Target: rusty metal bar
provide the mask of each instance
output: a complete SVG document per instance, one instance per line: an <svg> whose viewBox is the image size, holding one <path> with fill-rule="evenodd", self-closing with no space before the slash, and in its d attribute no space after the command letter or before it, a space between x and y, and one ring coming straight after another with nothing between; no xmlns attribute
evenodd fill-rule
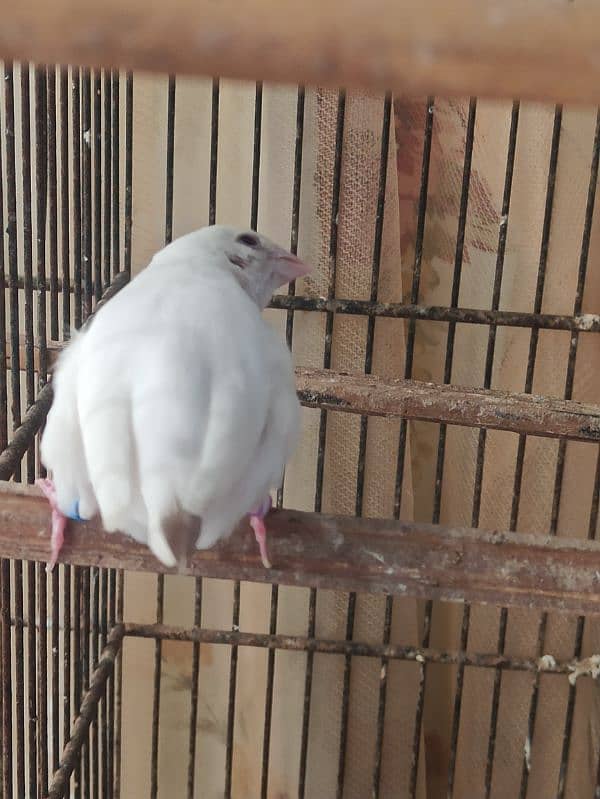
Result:
<svg viewBox="0 0 600 799"><path fill-rule="evenodd" d="M243 521L229 540L206 552L196 552L181 574L368 592L378 592L435 599L508 605L578 613L600 613L600 542L439 526L389 520L331 516L288 510L274 512L269 516L273 569L263 569L250 528ZM46 501L35 487L6 483L0 487L0 557L46 561L49 555L49 511ZM96 522L71 523L60 560L79 566L93 566L159 573L168 573L146 547L118 534L106 534Z"/></svg>
<svg viewBox="0 0 600 799"><path fill-rule="evenodd" d="M268 306L273 309L292 311L309 311L352 315L453 323L490 325L587 332L595 333L600 332L600 314L588 313L577 314L573 316L547 313L490 309L481 309L445 306L429 306L416 303L387 303L369 300L315 297L291 294L274 294ZM74 293L74 287L59 279L56 288L62 293ZM18 277L12 282L17 289L24 289L24 277ZM32 287L37 290L41 287L35 275L32 280ZM114 279L120 278L120 273Z"/></svg>
<svg viewBox="0 0 600 799"><path fill-rule="evenodd" d="M124 271L120 271L114 278L109 286L104 291L100 300L96 304L93 313L86 319L86 325L90 323L95 313L97 313L103 305L115 296L130 280L130 274Z"/></svg>
<svg viewBox="0 0 600 799"><path fill-rule="evenodd" d="M306 0L301 5L291 0L264 0L245 3L243 15L236 1L176 0L167 6L155 0L107 0L103 2L58 0L50 5L40 0L22 3L5 4L0 39L0 55L6 59L28 59L44 63L77 63L101 67L115 67L316 84L359 86L373 90L391 89L413 94L520 96L535 99L593 102L600 100L600 66L598 62L600 10L594 3L522 3L517 0L506 0L500 8L493 0L458 0L450 5L443 0L375 0L371 3L344 4Z"/></svg>
<svg viewBox="0 0 600 799"><path fill-rule="evenodd" d="M47 384L40 390L36 401L28 410L23 419L22 423L15 432L12 439L5 450L0 455L0 480L7 480L12 477L35 436L44 423L48 412L51 406L53 394L51 384Z"/></svg>
<svg viewBox="0 0 600 799"><path fill-rule="evenodd" d="M122 625L118 625L109 632L108 640L90 680L90 686L82 701L78 716L74 722L69 741L63 750L60 767L53 775L50 786L47 799L62 799L67 793L70 778L79 761L82 747L85 741L90 725L96 716L98 704L101 699L105 689L105 684L113 670L116 658L122 643L124 631Z"/></svg>
<svg viewBox="0 0 600 799"><path fill-rule="evenodd" d="M367 300L341 299L275 294L268 306L275 309L307 311L415 320L469 324L506 326L560 330L577 330L581 332L600 332L600 314L580 314L575 316L455 307L397 303L384 303Z"/></svg>
<svg viewBox="0 0 600 799"><path fill-rule="evenodd" d="M426 662L447 665L461 664L481 668L495 668L553 674L565 674L570 676L570 682L574 683L580 676L596 674L598 669L598 654L579 659L561 660L548 653L538 659L525 658L496 653L479 653L463 651L449 651L424 647L386 643L370 643L341 639L326 639L293 635L255 633L194 627L189 628L160 624L124 623L124 636L161 640L228 645L247 646L292 651L413 661L421 664Z"/></svg>

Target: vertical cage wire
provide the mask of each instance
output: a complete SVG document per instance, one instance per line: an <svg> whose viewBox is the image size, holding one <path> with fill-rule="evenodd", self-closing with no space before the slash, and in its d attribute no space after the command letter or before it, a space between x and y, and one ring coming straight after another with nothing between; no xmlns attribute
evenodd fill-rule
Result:
<svg viewBox="0 0 600 799"><path fill-rule="evenodd" d="M172 241L173 229L174 156L176 85L175 76L170 76L168 82L167 117L166 171L165 224L165 232L164 239L166 245ZM150 799L156 799L158 791L158 761L160 710L161 678L161 662L162 644L158 639L155 643L154 670L154 687L152 721L152 740L150 786ZM156 620L159 624L163 622L164 606L164 575L159 575L157 579L156 600Z"/></svg>
<svg viewBox="0 0 600 799"><path fill-rule="evenodd" d="M7 328L6 305L6 275L5 250L3 245L0 249L0 278L3 289L0 295L0 329L3 333L0 337L0 357L5 365L8 353L5 332ZM8 443L8 389L7 372L6 368L0 368L0 447L3 451ZM9 229L9 221L4 210L5 199L4 193L5 158L0 147L0 222L2 231Z"/></svg>
<svg viewBox="0 0 600 799"><path fill-rule="evenodd" d="M238 649L236 645L231 648L227 716L224 797L230 799L232 787L235 723L238 662ZM257 82L255 90L253 140L253 152L251 186L251 200L250 227L256 230L258 221L259 188L262 120L262 84ZM233 587L232 629L239 629L241 598L241 586L239 581L235 581Z"/></svg>
<svg viewBox="0 0 600 799"><path fill-rule="evenodd" d="M379 170L374 238L374 246L371 269L370 299L373 303L377 300L384 215L384 206L389 149L389 131L391 119L391 96L387 95L384 102L382 129L382 140ZM348 727L352 657L347 655L344 664L343 687L339 748L337 796L342 799L344 788ZM355 516L363 516L363 499L368 417L362 416L360 422L359 444L356 481ZM364 369L365 374L371 374L372 368L375 327L374 317L368 320ZM352 640L354 633L354 622L356 606L356 592L349 593L346 623L346 639Z"/></svg>
<svg viewBox="0 0 600 799"><path fill-rule="evenodd" d="M388 92L384 101L381 141L381 150L379 170L377 202L370 297L371 301L377 300L381 259L387 178L390 150L390 134L392 103L392 96ZM372 781L372 791L374 799L379 798L387 686L387 662L382 658L379 691L375 752ZM356 509L357 515L362 515L362 497L364 488L368 417L362 415L361 423L358 466L357 471L357 494ZM365 373L370 374L372 370L373 344L375 329L375 319L370 319L367 336L367 352L365 358ZM390 640L393 608L392 596L387 596L386 601L382 640L387 644Z"/></svg>
<svg viewBox="0 0 600 799"><path fill-rule="evenodd" d="M499 232L497 256L492 303L492 308L497 309L499 305L509 220L510 206L520 107L519 102L513 102L502 203L501 218L502 224ZM493 696L491 705L490 728L488 735L488 742L484 788L486 799L489 799L492 785L492 778L498 716L500 684L502 674L500 670L496 670L494 675ZM486 432L484 428L479 433L475 482L474 487L472 521L475 526L479 525L486 440ZM485 367L484 386L488 389L491 385L497 328L491 325L489 332ZM497 642L497 651L503 654L506 640L506 612L502 608Z"/></svg>
<svg viewBox="0 0 600 799"><path fill-rule="evenodd" d="M123 270L128 279L131 274L131 256L133 181L132 171L133 167L133 107L134 97L133 74L129 71L125 76L125 151L124 213ZM122 652L119 651L116 659L114 675L110 675L108 680L110 698L109 711L111 722L109 733L109 745L111 772L111 796L120 799L121 771L121 749L122 667ZM109 620L112 628L116 622L122 623L124 615L124 574L122 569L117 572L110 570L110 595ZM118 120L119 111L117 89L113 93L113 113ZM118 198L118 181L113 186ZM114 72L114 80L118 84L119 74ZM118 150L115 150L115 158L118 159Z"/></svg>
<svg viewBox="0 0 600 799"><path fill-rule="evenodd" d="M199 675L200 671L200 645L196 641L193 645L192 660L192 685L190 699L189 741L188 750L187 799L193 799L196 781L196 755ZM209 196L209 224L215 224L216 218L216 206L218 137L219 81L214 79L212 83L211 110L210 161ZM202 621L202 578L196 578L195 584L194 607L194 625L200 628Z"/></svg>
<svg viewBox="0 0 600 799"><path fill-rule="evenodd" d="M547 270L547 262L555 189L563 109L559 104L555 109L544 215L537 281L534 303L534 311L541 310ZM511 529L517 529L526 442L526 436L522 435L519 438L513 495L513 506L511 512ZM539 331L532 327L528 358L525 391L530 394L532 390L539 337ZM534 679L530 701L527 735L530 742L534 732L539 690L539 680ZM523 799L526 795L529 775L526 756L523 757L519 798ZM542 617L539 628L537 650L541 656L543 652L544 632L546 618Z"/></svg>
<svg viewBox="0 0 600 799"><path fill-rule="evenodd" d="M600 116L597 115L594 142L590 168L590 177L578 271L577 282L573 311L573 316L581 312L588 261L588 257L598 175L600 148ZM566 441L560 439L558 449L555 476L552 509L550 523L550 534L556 536L561 498L566 456ZM575 331L571 334L566 373L564 395L565 399L572 399L576 358L579 339L579 333ZM561 799L564 795L568 752L568 735L567 742L563 746L558 780L557 797ZM534 684L530 709L531 729L530 741L532 745L536 718L538 685ZM540 622L538 636L541 648L544 649L547 624L547 614L543 613ZM565 721L565 727L568 732L571 722L569 721L574 709L574 692L570 689ZM580 651L583 633L583 624L577 624L582 628L575 633L575 653ZM534 703L533 694L537 697Z"/></svg>
<svg viewBox="0 0 600 799"><path fill-rule="evenodd" d="M345 91L340 91L337 100L337 116L335 138L335 149L332 179L332 192L329 240L329 269L327 289L327 298L334 298L337 260L337 237L341 176L346 97ZM300 799L304 799L306 788L306 780L314 658L310 651L307 655L305 681L298 792ZM322 409L320 413L316 470L316 480L314 506L315 513L322 512L323 484L327 427L327 412ZM333 314L328 313L326 317L323 363L324 368L330 368L333 331ZM307 626L307 634L311 639L315 634L317 599L317 590L311 589L310 593Z"/></svg>
<svg viewBox="0 0 600 799"><path fill-rule="evenodd" d="M414 304L418 302L420 286L427 206L434 113L434 97L428 97L426 107L424 136L416 236L415 241L415 255L413 267L410 302ZM419 761L421 746L421 729L424 707L426 684L426 668L424 662L419 667L419 680L412 747L411 769L409 781L409 792L411 799L416 796ZM397 462L394 517L399 519L401 511L402 491L404 478L408 428L407 420L401 420ZM406 347L404 378L409 380L412 376L416 331L416 321L411 319L408 325ZM424 610L424 618L421 645L429 648L433 603L427 600ZM390 606L388 613L392 611Z"/></svg>
<svg viewBox="0 0 600 799"><path fill-rule="evenodd" d="M15 114L14 73L12 64L6 63L4 79L5 113L6 181L8 226L9 288L11 360L11 410L13 433L21 423L21 391L19 337L19 285L17 238L16 156L15 149ZM15 479L20 479L20 464L15 473Z"/></svg>
<svg viewBox="0 0 600 799"><path fill-rule="evenodd" d="M293 180L292 187L292 201L290 247L291 253L298 254L298 235L300 220L300 200L304 130L305 92L304 87L300 86L297 93ZM269 650L268 657L265 703L260 795L262 799L266 799L268 792L269 765L274 694L275 660L276 654L274 650ZM275 583L271 589L269 633L273 635L277 633L278 595L278 587ZM293 350L293 332L294 312L290 309L286 315L286 342L289 349ZM282 508L285 479L284 475L281 486L277 489L276 507ZM288 295L293 296L295 292L295 281L288 286Z"/></svg>
<svg viewBox="0 0 600 799"><path fill-rule="evenodd" d="M492 300L492 310L498 310L501 293L506 243L509 221L510 204L517 137L520 105L515 101L512 107L501 212ZM481 429L479 434L472 506L472 525L476 527L479 525L486 442L487 437L485 429ZM458 740L462 694L464 679L464 667L459 667L457 679L452 734L452 759L448 778L450 790L452 793ZM485 783L485 794L490 796L498 707L496 692L499 691L499 686L494 685L494 697L492 703L492 717L489 731ZM491 388L495 351L496 327L492 325L489 330L483 384L484 388ZM466 649L469 633L470 607L466 604L463 615L463 640ZM498 639L498 651L503 651L507 624L501 618ZM495 679L499 681L501 672L497 669Z"/></svg>

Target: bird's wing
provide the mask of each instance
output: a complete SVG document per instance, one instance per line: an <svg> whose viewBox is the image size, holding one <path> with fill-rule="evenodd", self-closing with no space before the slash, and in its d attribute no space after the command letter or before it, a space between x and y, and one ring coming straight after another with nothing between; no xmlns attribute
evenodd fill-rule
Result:
<svg viewBox="0 0 600 799"><path fill-rule="evenodd" d="M56 365L52 382L54 395L53 403L48 414L40 448L41 459L46 468L51 471L56 489L58 505L65 515L79 515L83 518L91 518L97 511L97 505L87 470L79 417L77 409L77 377L80 367L85 333L78 334L74 333L69 345L62 351Z"/></svg>

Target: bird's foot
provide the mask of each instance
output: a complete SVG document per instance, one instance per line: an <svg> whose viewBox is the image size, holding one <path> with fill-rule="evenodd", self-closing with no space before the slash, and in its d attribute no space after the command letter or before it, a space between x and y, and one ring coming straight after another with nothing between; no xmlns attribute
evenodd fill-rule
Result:
<svg viewBox="0 0 600 799"><path fill-rule="evenodd" d="M262 564L266 569L270 569L272 565L268 556L266 537L266 527L264 522L264 518L270 510L272 504L269 496L259 508L253 511L249 515L249 522L254 532L256 540L258 544L260 552Z"/></svg>
<svg viewBox="0 0 600 799"><path fill-rule="evenodd" d="M56 494L56 490L52 481L47 478L36 479L36 484L47 498L52 510L51 541L51 556L46 568L46 572L51 572L55 565L59 554L64 542L64 535L67 518L61 511L58 505Z"/></svg>

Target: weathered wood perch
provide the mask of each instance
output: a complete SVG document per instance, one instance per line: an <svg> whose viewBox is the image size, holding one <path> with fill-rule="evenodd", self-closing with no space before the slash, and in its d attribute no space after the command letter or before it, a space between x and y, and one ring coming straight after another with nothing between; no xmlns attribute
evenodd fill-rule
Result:
<svg viewBox="0 0 600 799"><path fill-rule="evenodd" d="M297 390L301 401L306 406L374 416L396 417L492 429L582 441L600 441L600 406L529 394L504 392L366 375L353 375L324 370L297 368L296 373Z"/></svg>
<svg viewBox="0 0 600 799"><path fill-rule="evenodd" d="M582 613L600 613L600 543L579 540L457 528L377 519L338 517L288 510L274 512L269 516L270 552L274 566L270 571L263 569L251 529L243 522L230 540L211 550L195 553L184 573L190 575L394 594L435 599L468 601ZM46 561L49 555L50 512L47 503L36 488L12 484L0 485L0 557ZM168 572L145 547L121 535L105 533L96 522L82 524L70 523L60 560L74 565L123 568L130 571Z"/></svg>
<svg viewBox="0 0 600 799"><path fill-rule="evenodd" d="M295 370L299 399L305 406L372 416L395 417L491 429L579 441L600 442L600 407L593 405L541 396L487 390L364 375L349 375L326 370L299 368ZM43 425L52 400L52 386L48 383L41 391L35 404L30 408L6 449L0 455L0 481L11 477L33 438ZM61 350L60 345L52 344L48 347L51 362Z"/></svg>
<svg viewBox="0 0 600 799"><path fill-rule="evenodd" d="M42 63L64 63L198 74L386 90L415 94L515 96L540 100L597 103L600 99L600 5L592 1L550 3L545 0L454 0L373 0L353 3L316 0L248 0L241 4L235 0L172 0L171 4L158 0L53 0L27 0L3 3L0 31L0 58L27 59Z"/></svg>
<svg viewBox="0 0 600 799"><path fill-rule="evenodd" d="M580 441L600 442L600 407L593 405L541 396L461 387L363 375L349 375L326 370L299 368L295 370L299 399L304 406L365 415L402 418L500 430L511 432ZM52 386L48 383L41 391L36 402L30 407L8 446L0 455L0 480L10 479L33 438L42 427L52 400ZM62 348L51 346L47 350L55 358Z"/></svg>

